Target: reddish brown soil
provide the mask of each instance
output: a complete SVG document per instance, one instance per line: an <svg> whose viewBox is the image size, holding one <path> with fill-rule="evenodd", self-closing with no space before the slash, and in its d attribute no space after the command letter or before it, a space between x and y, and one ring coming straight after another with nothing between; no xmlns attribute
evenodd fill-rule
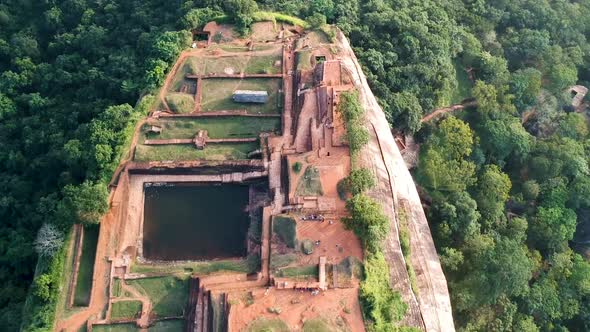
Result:
<svg viewBox="0 0 590 332"><path fill-rule="evenodd" d="M257 289L253 291L254 303L247 307L243 300L247 292L236 292L230 294L230 302L235 303L232 307L228 325L230 331L244 331L248 324L257 319L263 317L269 319L278 318L284 321L292 331L299 331L306 320L320 317L333 324L340 318L350 331L359 332L365 331L358 299L358 292L356 288L333 290L326 291L314 296L309 292L302 292L294 290L279 290L271 288L265 296L265 289ZM280 308L281 312L279 315L269 312L268 308Z"/></svg>
<svg viewBox="0 0 590 332"><path fill-rule="evenodd" d="M308 265L317 264L320 256L327 256L327 263L337 264L343 259L349 256L353 256L362 261L363 255L362 248L360 242L353 232L345 229L340 219L341 215L333 218L329 217L323 222L313 221L303 221L297 215L297 235L300 240L309 239L313 241L320 240L320 245L315 247L314 252L310 255L301 255L297 265ZM330 220L334 224L329 224Z"/></svg>

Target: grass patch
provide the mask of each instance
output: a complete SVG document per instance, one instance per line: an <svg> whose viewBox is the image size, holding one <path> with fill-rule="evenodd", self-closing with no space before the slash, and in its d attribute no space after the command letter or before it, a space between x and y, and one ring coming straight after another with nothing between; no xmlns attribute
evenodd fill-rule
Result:
<svg viewBox="0 0 590 332"><path fill-rule="evenodd" d="M240 110L245 109L247 112L255 114L266 113L280 113L279 102L280 95L279 91L281 84L281 80L273 78L249 78L245 79L207 79L202 82L202 89L201 111L234 110ZM234 90L252 90L267 91L268 95L268 101L263 104L258 104L238 103L233 101L232 97Z"/></svg>
<svg viewBox="0 0 590 332"><path fill-rule="evenodd" d="M292 165L292 169L297 175L301 170L302 166L301 162L296 162Z"/></svg>
<svg viewBox="0 0 590 332"><path fill-rule="evenodd" d="M119 278L115 278L113 279L112 290L112 295L115 297L120 297L122 288L121 285L121 281Z"/></svg>
<svg viewBox="0 0 590 332"><path fill-rule="evenodd" d="M258 74L262 73L273 74L281 73L282 69L281 65L274 65L281 60L282 52L280 48L275 47L275 52L267 55L253 56L246 53L250 50L246 47L238 47L234 46L220 45L218 47L225 51L232 52L244 52L244 55L213 57L188 57L180 67L175 76L173 86L176 89L180 87L179 83L184 79L186 75L228 74L238 74L242 73L249 74Z"/></svg>
<svg viewBox="0 0 590 332"><path fill-rule="evenodd" d="M348 256L339 263L336 266L338 270L339 274L344 274L350 277L362 278L362 262L357 258L352 256Z"/></svg>
<svg viewBox="0 0 590 332"><path fill-rule="evenodd" d="M313 319L309 319L304 322L303 328L303 332L330 332L335 331L335 330L331 328L329 324L323 319L319 318L315 318Z"/></svg>
<svg viewBox="0 0 590 332"><path fill-rule="evenodd" d="M410 282L411 287L414 293L418 295L419 289L417 283L416 275L412 265L411 264L411 250L410 237L408 225L408 220L407 213L403 205L398 211L399 234L400 246L405 259L406 267L408 274Z"/></svg>
<svg viewBox="0 0 590 332"><path fill-rule="evenodd" d="M360 288L360 296L362 308L364 312L364 317L371 322L375 331L384 331L391 326L402 320L407 310L407 305L402 299L399 293L391 288L389 284L390 280L389 269L385 258L381 252L377 252L366 257L364 268L365 278L362 282ZM383 313L389 314L384 317Z"/></svg>
<svg viewBox="0 0 590 332"><path fill-rule="evenodd" d="M186 75L201 74L205 71L204 62L197 57L187 57L183 63L179 67L175 74L170 87L169 91L179 91L183 84L189 84L188 80L184 79ZM191 83L196 85L196 81L192 81Z"/></svg>
<svg viewBox="0 0 590 332"><path fill-rule="evenodd" d="M318 265L308 265L310 266L305 266L289 267L282 269L278 271L277 276L282 277L312 277L317 278L319 274Z"/></svg>
<svg viewBox="0 0 590 332"><path fill-rule="evenodd" d="M137 145L135 153L135 160L140 161L160 161L173 160L177 161L202 159L207 160L236 160L249 159L247 154L260 148L258 141L253 143L209 144L203 150L199 150L191 145L169 145L155 146Z"/></svg>
<svg viewBox="0 0 590 332"><path fill-rule="evenodd" d="M270 269L274 269L282 267L287 266L296 261L298 255L294 254L271 254L270 261Z"/></svg>
<svg viewBox="0 0 590 332"><path fill-rule="evenodd" d="M127 323L123 324L119 324L101 325L93 325L92 327L92 331L95 332L135 332L140 330L134 325L136 324L133 323Z"/></svg>
<svg viewBox="0 0 590 332"><path fill-rule="evenodd" d="M259 318L250 323L246 330L248 332L289 332L291 331L285 322L277 318L273 319Z"/></svg>
<svg viewBox="0 0 590 332"><path fill-rule="evenodd" d="M68 300L68 290L70 286L71 278L73 278L73 266L75 253L73 243L73 237L74 233L72 228L66 235L64 243L64 254L65 254L63 258L64 262L62 278L60 278L60 284L58 285L59 293L58 293L55 305L55 317L58 318L62 317L71 310L67 304ZM60 254L61 250L57 253Z"/></svg>
<svg viewBox="0 0 590 332"><path fill-rule="evenodd" d="M292 16L274 12L262 11L254 12L253 19L256 22L266 21L279 22L284 22L293 25L302 26L300 27L306 28L310 25L307 22L297 17Z"/></svg>
<svg viewBox="0 0 590 332"><path fill-rule="evenodd" d="M182 66L181 65L181 70L178 71L182 73L181 77L185 78L183 77L188 74L191 75L203 74L205 72L206 64L204 60L203 62L203 58L197 57L187 57Z"/></svg>
<svg viewBox="0 0 590 332"><path fill-rule="evenodd" d="M188 278L183 279L171 276L169 277L147 278L142 279L128 280L127 283L132 286L145 295L149 297L153 304L152 313L158 317L162 317L183 316L188 300L189 290L189 283Z"/></svg>
<svg viewBox="0 0 590 332"><path fill-rule="evenodd" d="M94 267L99 230L99 226L87 226L84 230L84 235L82 247L82 255L81 255L77 281L74 297L74 306L88 306L92 287L93 271Z"/></svg>
<svg viewBox="0 0 590 332"><path fill-rule="evenodd" d="M463 67L458 59L453 59L453 65L455 69L456 75L456 79L458 84L457 88L453 92L451 99L451 104L457 104L467 98L471 97L472 83L467 73Z"/></svg>
<svg viewBox="0 0 590 332"><path fill-rule="evenodd" d="M273 232L290 248L295 248L297 244L296 223L294 219L289 217L281 216L274 216L273 219Z"/></svg>
<svg viewBox="0 0 590 332"><path fill-rule="evenodd" d="M168 320L156 322L153 326L148 329L149 332L174 332L183 331L185 328L185 320L175 319L173 320Z"/></svg>
<svg viewBox="0 0 590 332"><path fill-rule="evenodd" d="M176 138L180 139L185 138L193 138L199 130L207 130L209 138L241 138L258 137L260 132L276 132L280 130L281 122L279 117L266 118L231 116L232 117L210 118L186 118L164 119L152 122L148 125L144 125L139 143L143 143L145 138L171 139ZM159 134L146 134L149 126L153 124L162 127L162 132Z"/></svg>
<svg viewBox="0 0 590 332"><path fill-rule="evenodd" d="M194 96L189 94L183 93L168 93L165 98L167 103L169 107L174 113L178 113L185 114L193 112L195 107Z"/></svg>
<svg viewBox="0 0 590 332"><path fill-rule="evenodd" d="M131 300L133 301L123 301L113 302L111 312L111 319L136 318L142 309L142 301L137 301Z"/></svg>
<svg viewBox="0 0 590 332"><path fill-rule="evenodd" d="M308 70L312 69L311 62L311 56L312 52L309 50L304 50L306 51L301 51L296 53L296 56L297 70Z"/></svg>
<svg viewBox="0 0 590 332"><path fill-rule="evenodd" d="M279 57L272 55L265 56L260 56L250 57L244 70L245 74L278 74L282 72L282 63Z"/></svg>
<svg viewBox="0 0 590 332"><path fill-rule="evenodd" d="M330 43L330 38L326 32L324 30L320 29L321 30L315 30L309 33L307 36L311 45L328 44Z"/></svg>
<svg viewBox="0 0 590 332"><path fill-rule="evenodd" d="M303 175L299 180L296 191L296 194L300 196L319 196L323 195L323 191L321 183L318 169L312 166L307 166Z"/></svg>
<svg viewBox="0 0 590 332"><path fill-rule="evenodd" d="M255 272L260 268L260 259L258 255L250 255L246 259L232 260L226 260L202 262L191 262L180 264L169 265L165 264L155 265L157 264L140 264L136 263L131 266L131 271L134 273L184 273L188 274L192 273L201 274L209 274L223 271L232 272L250 273Z"/></svg>
<svg viewBox="0 0 590 332"><path fill-rule="evenodd" d="M363 267L361 261L354 257L350 256L341 261L341 262L332 266L332 273L335 277L338 287L350 287L354 286L353 279L361 280L362 276L362 269Z"/></svg>
<svg viewBox="0 0 590 332"><path fill-rule="evenodd" d="M248 52L250 48L243 46L229 45L225 44L221 44L213 47L211 47L211 49L218 48L224 50L222 51L231 52Z"/></svg>
<svg viewBox="0 0 590 332"><path fill-rule="evenodd" d="M304 28L308 28L309 24L305 21L297 17L292 16L274 12L262 11L256 11L252 16L254 22L270 21L275 22L283 22L294 25L300 26ZM212 19L219 24L227 24L231 23L231 19L228 15L223 14Z"/></svg>
<svg viewBox="0 0 590 332"><path fill-rule="evenodd" d="M309 255L313 253L314 249L314 243L312 240L308 239L304 239L301 243L301 250L304 254Z"/></svg>

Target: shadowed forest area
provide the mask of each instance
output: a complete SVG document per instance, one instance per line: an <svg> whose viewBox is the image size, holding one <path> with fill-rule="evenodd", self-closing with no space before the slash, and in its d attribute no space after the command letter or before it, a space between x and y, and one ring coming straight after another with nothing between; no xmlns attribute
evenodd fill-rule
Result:
<svg viewBox="0 0 590 332"><path fill-rule="evenodd" d="M149 105L134 106L139 97L155 91L181 50L191 45L190 29L228 12L245 34L257 7L305 18L313 28L326 23L336 24L347 35L390 122L396 130L415 135L421 146L420 163L414 175L422 188L436 245L449 283L456 325L462 331L590 331L590 267L583 250L573 242L576 226L589 222L590 188L588 118L584 107L575 109L566 88L574 84L589 85L590 49L586 36L590 34L590 1L507 0L503 1L441 0L406 1L398 0L272 0L136 1L105 0L25 1L7 0L0 4L0 260L0 331L18 330L35 331L51 329L63 264L64 240L73 223L96 224L107 209L107 184L123 153L137 119L144 115ZM434 123L421 124L420 118L434 110L465 98L474 97L478 105Z"/></svg>

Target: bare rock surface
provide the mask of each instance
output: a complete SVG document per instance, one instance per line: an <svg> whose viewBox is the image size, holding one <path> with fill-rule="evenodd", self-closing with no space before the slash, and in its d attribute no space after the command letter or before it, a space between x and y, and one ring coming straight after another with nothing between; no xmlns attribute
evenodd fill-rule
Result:
<svg viewBox="0 0 590 332"><path fill-rule="evenodd" d="M368 194L382 204L384 211L391 220L390 232L384 244L384 252L390 268L391 286L398 290L409 307L403 323L429 331L451 332L455 330L448 288L433 241L430 230L415 184L398 148L382 110L370 89L360 66L346 38L339 31L338 42L344 56L341 60L345 70L351 73L354 86L359 92L360 101L365 110L366 125L371 137L368 145L360 151L359 160L361 165L372 170L377 179L377 186ZM411 250L410 263L416 274L418 291L416 295L412 290L400 244L396 212L402 205L408 217Z"/></svg>

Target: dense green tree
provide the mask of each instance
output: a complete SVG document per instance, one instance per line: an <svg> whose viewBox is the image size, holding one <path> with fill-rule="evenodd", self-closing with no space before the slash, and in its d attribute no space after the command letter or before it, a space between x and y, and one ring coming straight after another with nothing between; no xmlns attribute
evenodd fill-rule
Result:
<svg viewBox="0 0 590 332"><path fill-rule="evenodd" d="M523 110L534 103L540 93L542 84L542 73L534 68L527 68L515 71L511 76L510 83L510 92L515 95L514 103L518 110Z"/></svg>
<svg viewBox="0 0 590 332"><path fill-rule="evenodd" d="M428 149L420 155L419 167L417 175L422 185L431 190L450 192L458 192L463 191L474 182L475 169L475 165L471 162L462 159L458 160L450 160L444 157L439 151L432 149Z"/></svg>
<svg viewBox="0 0 590 332"><path fill-rule="evenodd" d="M493 245L489 245L473 252L470 261L472 265L472 270L461 283L470 296L458 303L460 310L468 309L474 305L489 304L494 303L501 295L512 296L517 296L526 293L528 289L528 282L532 275L532 262L530 261L526 247L513 240L507 239L500 239Z"/></svg>
<svg viewBox="0 0 590 332"><path fill-rule="evenodd" d="M464 191L474 181L473 177L475 172L475 164L465 159L472 151L473 141L473 133L466 123L453 117L448 117L442 121L438 127L437 131L432 134L427 145L423 147L420 157L420 166L418 170L417 176L428 189L450 192Z"/></svg>
<svg viewBox="0 0 590 332"><path fill-rule="evenodd" d="M540 207L537 212L530 226L531 231L530 238L534 242L536 247L541 249L548 253L556 251L564 251L567 247L567 241L572 239L575 231L576 223L576 215L574 211L570 209L561 207L552 207L550 208Z"/></svg>
<svg viewBox="0 0 590 332"><path fill-rule="evenodd" d="M570 65L560 63L552 67L548 74L548 77L551 83L548 88L555 94L560 94L563 90L572 85L576 83L577 79L577 72L576 68Z"/></svg>
<svg viewBox="0 0 590 332"><path fill-rule="evenodd" d="M588 128L588 124L585 116L579 113L570 113L565 115L559 123L559 127L558 131L559 135L563 137L567 137L571 138L575 140L582 140L587 137L589 132Z"/></svg>
<svg viewBox="0 0 590 332"><path fill-rule="evenodd" d="M71 222L78 222L88 224L92 224L99 223L101 217L108 209L107 201L108 193L106 186L100 183L94 184L87 181L77 186L71 185L64 187L63 193L64 197L59 209L59 216Z"/></svg>
<svg viewBox="0 0 590 332"><path fill-rule="evenodd" d="M440 220L441 224L437 226L437 231L439 238L439 244L450 243L456 244L461 243L479 233L480 229L479 220L481 216L477 209L477 203L467 192L461 191L449 195L447 199L442 202L438 202L435 207L436 219Z"/></svg>
<svg viewBox="0 0 590 332"><path fill-rule="evenodd" d="M322 27L327 24L326 16L320 13L316 12L317 13L313 13L310 17L309 15L306 20L311 27L315 29L317 29Z"/></svg>
<svg viewBox="0 0 590 332"><path fill-rule="evenodd" d="M511 186L511 182L507 174L503 173L497 165L487 165L484 169L478 179L476 187L474 190L474 197L477 202L478 209L488 224L496 221L502 217L504 213L504 205L508 199Z"/></svg>
<svg viewBox="0 0 590 332"><path fill-rule="evenodd" d="M347 179L346 177L347 186L352 195L357 195L362 193L374 187L375 185L375 178L369 169L365 168L352 169Z"/></svg>
<svg viewBox="0 0 590 332"><path fill-rule="evenodd" d="M407 130L408 133L412 134L418 131L421 125L421 118L423 111L418 98L414 95L407 92L393 94L390 106L391 112L391 117L393 117L393 123L399 123L398 128Z"/></svg>
<svg viewBox="0 0 590 332"><path fill-rule="evenodd" d="M232 18L236 24L237 28L244 34L248 33L250 26L253 22L253 14L257 11L258 7L257 3L253 0L228 0L224 2L226 11Z"/></svg>
<svg viewBox="0 0 590 332"><path fill-rule="evenodd" d="M189 29L194 29L204 25L209 22L216 17L220 16L224 13L211 8L193 8L188 11L185 15L182 20L182 24L184 28Z"/></svg>
<svg viewBox="0 0 590 332"><path fill-rule="evenodd" d="M524 183L523 184L522 192L525 199L530 200L535 200L538 196L540 192L540 187L538 183L534 180L529 180Z"/></svg>
<svg viewBox="0 0 590 332"><path fill-rule="evenodd" d="M387 235L389 228L389 220L384 214L379 204L364 194L354 195L346 204L347 209L350 213L350 217L344 218L343 221L348 228L353 230L363 242L366 249L370 252L376 252L381 242Z"/></svg>

